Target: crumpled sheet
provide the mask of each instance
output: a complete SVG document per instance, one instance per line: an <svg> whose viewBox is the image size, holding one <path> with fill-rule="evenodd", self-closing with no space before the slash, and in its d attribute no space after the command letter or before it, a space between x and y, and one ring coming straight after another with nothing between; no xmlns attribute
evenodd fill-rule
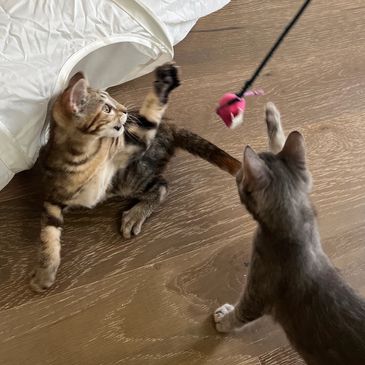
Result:
<svg viewBox="0 0 365 365"><path fill-rule="evenodd" d="M68 80L76 71L83 70L93 85L102 88L110 87L127 81L152 71L155 67L173 58L173 46L184 38L199 18L219 9L227 4L230 0L103 0L69 0L65 1L53 0L42 1L34 0L0 0L0 190L4 187L17 172L30 168L36 160L40 146L46 140L47 114L49 102L66 84Z"/></svg>

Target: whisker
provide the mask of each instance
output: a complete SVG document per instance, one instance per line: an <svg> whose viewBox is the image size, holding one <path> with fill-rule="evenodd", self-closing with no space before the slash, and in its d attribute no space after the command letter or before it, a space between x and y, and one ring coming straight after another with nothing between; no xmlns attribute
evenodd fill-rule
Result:
<svg viewBox="0 0 365 365"><path fill-rule="evenodd" d="M139 138L133 133L128 130L127 125L126 126L124 130L124 133L130 137L132 139L138 143L140 142L140 138Z"/></svg>
<svg viewBox="0 0 365 365"><path fill-rule="evenodd" d="M134 115L129 113L127 119L127 121L134 122L138 122L138 117Z"/></svg>
<svg viewBox="0 0 365 365"><path fill-rule="evenodd" d="M128 110L130 109L134 110L132 109L136 108L136 105L133 103L128 103L124 104L125 106Z"/></svg>

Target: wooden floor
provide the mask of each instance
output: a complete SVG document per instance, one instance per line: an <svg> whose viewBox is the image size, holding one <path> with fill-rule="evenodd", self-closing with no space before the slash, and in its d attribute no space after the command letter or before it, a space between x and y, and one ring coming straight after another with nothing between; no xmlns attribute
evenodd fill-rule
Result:
<svg viewBox="0 0 365 365"><path fill-rule="evenodd" d="M110 202L90 211L75 211L66 216L62 254L63 260L55 287L43 295L33 294L28 288L28 275L36 258L39 230L39 177L33 173L20 173L0 195L0 361L1 365L86 364L94 365L129 364L198 364L243 365L304 364L289 346L281 329L267 318L259 320L239 335L220 336L212 326L211 313L219 305L237 298L245 281L254 223L239 203L233 178L215 168L180 152L170 165L166 175L170 182L170 194L165 204L148 220L140 237L125 241L118 232L121 207L118 202ZM216 101L224 92L237 89L251 73L302 1L296 0L234 0L224 9L201 20L184 41L176 47L176 60L183 70L183 85L173 96L167 116L201 134L239 158L247 143L262 151L266 146L263 110L266 101L274 101L281 111L285 130L299 129L306 138L310 166L314 180L313 199L318 209L323 243L326 251L354 287L365 294L365 24L365 5L363 0L338 0L333 3L315 1L254 86L265 89L266 97L249 99L244 127L231 131L217 120L214 111ZM151 83L151 75L116 88L112 92L122 103L139 104Z"/></svg>

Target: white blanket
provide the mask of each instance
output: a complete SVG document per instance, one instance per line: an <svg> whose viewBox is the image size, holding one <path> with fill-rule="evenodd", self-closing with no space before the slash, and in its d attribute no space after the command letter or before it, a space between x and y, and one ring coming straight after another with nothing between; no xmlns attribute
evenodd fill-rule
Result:
<svg viewBox="0 0 365 365"><path fill-rule="evenodd" d="M199 18L217 10L227 4L229 0L71 0L64 1L56 0L39 1L35 0L0 0L0 190L8 183L15 173L31 167L36 160L40 146L46 139L46 118L49 101L62 90L71 76L80 69L85 72L92 85L101 88L107 88L127 81L152 71L156 66L173 58L173 46L184 38Z"/></svg>

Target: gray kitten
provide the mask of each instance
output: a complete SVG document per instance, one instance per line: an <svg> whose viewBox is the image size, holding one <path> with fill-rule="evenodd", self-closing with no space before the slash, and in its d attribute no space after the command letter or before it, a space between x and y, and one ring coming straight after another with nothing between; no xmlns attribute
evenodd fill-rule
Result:
<svg viewBox="0 0 365 365"><path fill-rule="evenodd" d="M346 283L333 266L322 249L315 212L308 195L311 189L311 177L306 165L304 139L299 132L292 132L286 140L281 127L280 114L272 103L268 103L266 111L266 119L271 149L273 153L268 152L257 154L248 146L244 152L243 167L237 176L237 185L241 201L259 224L254 239L250 270L245 290L238 303L234 306L226 304L216 310L214 315L217 331L228 332L241 327L265 314L270 314L283 328L289 340L309 365L365 365L365 301Z"/></svg>

